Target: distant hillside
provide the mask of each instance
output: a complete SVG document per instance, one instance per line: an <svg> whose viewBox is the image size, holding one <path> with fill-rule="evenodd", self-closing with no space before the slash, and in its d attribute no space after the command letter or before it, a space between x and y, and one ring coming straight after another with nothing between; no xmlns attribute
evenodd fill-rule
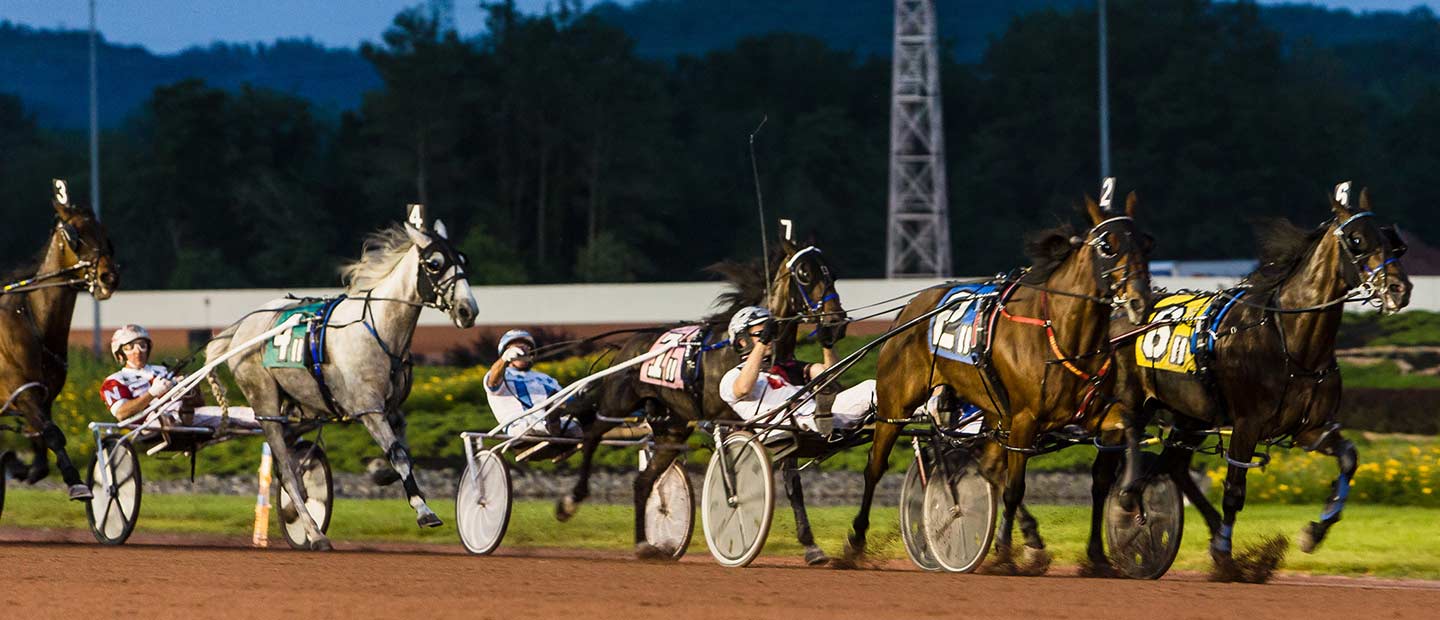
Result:
<svg viewBox="0 0 1440 620"><path fill-rule="evenodd" d="M218 45L188 50L172 55L156 55L139 46L123 46L105 42L102 36L98 52L100 67L101 124L113 127L151 95L155 87L198 76L214 86L233 88L245 83L291 93L310 100L321 108L345 109L357 106L364 92L378 87L381 82L371 66L355 50L329 49L309 41L280 41L271 45ZM88 125L88 35L83 31L63 31L35 29L0 21L0 92L13 92L21 97L30 113L46 126L77 127Z"/></svg>

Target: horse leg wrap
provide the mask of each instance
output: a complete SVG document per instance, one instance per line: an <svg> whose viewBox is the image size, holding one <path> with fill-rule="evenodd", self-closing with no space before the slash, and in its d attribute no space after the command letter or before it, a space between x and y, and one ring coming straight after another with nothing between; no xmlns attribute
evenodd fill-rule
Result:
<svg viewBox="0 0 1440 620"><path fill-rule="evenodd" d="M1230 555L1232 550L1233 524L1223 524L1212 538L1211 545L1212 551L1218 552L1225 555Z"/></svg>
<svg viewBox="0 0 1440 620"><path fill-rule="evenodd" d="M1336 456L1340 471L1338 478L1332 484L1332 492L1318 521L1309 523L1302 532L1301 547L1304 552L1312 552L1324 539L1330 527L1341 520L1344 507L1349 493L1351 482L1358 466L1358 452L1353 443L1346 439L1342 439L1334 445L1333 449L1326 451Z"/></svg>

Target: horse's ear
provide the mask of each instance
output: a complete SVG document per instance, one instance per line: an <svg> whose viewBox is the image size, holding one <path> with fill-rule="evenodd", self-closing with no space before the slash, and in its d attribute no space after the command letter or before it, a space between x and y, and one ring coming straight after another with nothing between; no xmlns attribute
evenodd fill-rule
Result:
<svg viewBox="0 0 1440 620"><path fill-rule="evenodd" d="M1368 188L1362 188L1360 195L1358 207L1360 211L1371 211L1370 202L1368 196Z"/></svg>
<svg viewBox="0 0 1440 620"><path fill-rule="evenodd" d="M68 185L66 181L62 179L52 179L52 205L58 214L64 215L73 208L68 193Z"/></svg>
<svg viewBox="0 0 1440 620"><path fill-rule="evenodd" d="M426 223L425 208L423 204L415 203L411 203L406 206L407 212L407 224L419 231L425 231L428 229Z"/></svg>
<svg viewBox="0 0 1440 620"><path fill-rule="evenodd" d="M1332 210L1338 217L1349 217L1352 213L1350 193L1351 189L1351 182L1345 181L1336 185L1332 196L1331 204Z"/></svg>
<svg viewBox="0 0 1440 620"><path fill-rule="evenodd" d="M1134 218L1136 206L1138 205L1138 197L1135 191L1132 190L1127 194L1125 206L1125 212L1127 217Z"/></svg>
<svg viewBox="0 0 1440 620"><path fill-rule="evenodd" d="M1106 219L1099 206L1087 193L1085 196L1085 209L1087 214L1091 220L1091 225L1097 225Z"/></svg>
<svg viewBox="0 0 1440 620"><path fill-rule="evenodd" d="M442 239L448 240L448 232L442 220L437 219L433 227L435 234Z"/></svg>

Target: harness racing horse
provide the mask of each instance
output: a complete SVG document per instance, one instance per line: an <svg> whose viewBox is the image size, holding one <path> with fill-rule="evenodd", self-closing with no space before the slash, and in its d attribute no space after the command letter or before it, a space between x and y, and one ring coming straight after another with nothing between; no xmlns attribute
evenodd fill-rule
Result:
<svg viewBox="0 0 1440 620"><path fill-rule="evenodd" d="M1374 302L1382 313L1396 313L1409 303L1411 285L1399 259L1406 249L1394 229L1377 223L1366 192L1360 192L1358 207L1351 207L1349 183L1341 183L1331 201L1332 218L1308 233L1281 219L1257 230L1261 245L1261 265L1239 289L1189 295L1181 303L1218 308L1218 313L1199 313L1198 322L1186 332L1165 323L1166 315L1180 317L1182 306L1157 305L1149 331L1134 345L1139 351L1120 355L1123 400L1142 401L1140 427L1156 412L1172 412L1175 427L1155 467L1166 472L1205 519L1211 534L1210 548L1216 579L1264 581L1283 555L1283 544L1254 561L1237 561L1232 554L1233 527L1245 500L1247 471L1268 461L1268 454L1252 464L1258 444L1290 444L1337 458L1340 472L1319 521L1308 523L1300 533L1300 549L1312 553L1340 517L1359 458L1354 444L1342 436L1337 416L1343 386L1334 351L1345 302ZM1189 476L1189 466L1199 444L1213 429L1233 424L1228 448L1222 452L1228 463L1221 516ZM1110 566L1099 541L1102 502L1109 492L1118 456L1102 452L1096 459L1089 561L1104 568ZM1188 369L1164 362L1186 361L1185 353L1194 358ZM1135 518L1140 512L1129 507L1119 518Z"/></svg>
<svg viewBox="0 0 1440 620"><path fill-rule="evenodd" d="M429 228L420 205L412 205L408 222L376 232L366 238L361 258L340 269L347 286L345 297L326 306L326 315L311 330L324 363L314 360L314 369L266 367L259 347L232 358L228 365L262 425L266 440L282 469L284 490L293 497L311 549L327 550L332 547L307 509L283 419L299 418L302 423L330 420L361 420L400 477L420 527L437 527L442 522L427 505L414 478L400 407L411 386L410 344L422 307L432 307L446 313L458 328L472 327L478 310L465 275L466 258L452 246L442 221ZM296 306L295 300L279 298L230 327L206 348L210 360L226 352L232 343L245 342L273 327L281 311Z"/></svg>
<svg viewBox="0 0 1440 620"><path fill-rule="evenodd" d="M1108 193L1114 187L1108 179L1101 207L1087 197L1084 205L1092 227L1080 237L1066 225L1033 235L1025 248L1035 264L1016 278L991 283L994 306L967 325L980 325L989 334L977 342L971 331L948 331L951 324L938 316L934 331L914 327L897 333L881 346L877 375L877 423L865 475L864 495L847 544L847 560L863 557L874 491L887 467L891 451L910 415L940 387L952 403L955 396L984 410L985 441L980 456L981 471L991 484L1003 489L1004 508L996 542L997 570L1010 570L1012 529L1018 512L1027 547L1027 560L1040 572L1048 562L1035 520L1021 504L1025 489L1026 462L1044 435L1073 424L1083 426L1088 434L1120 432L1119 421L1090 414L1110 387L1108 330L1111 313L1116 307L1135 317L1144 316L1150 290L1146 255L1150 240L1140 232L1133 218L1137 198L1130 194L1123 214L1109 208ZM922 291L903 308L891 329L951 303L951 284ZM981 548L972 565L956 570L973 570L984 556ZM965 357L945 349L963 345Z"/></svg>
<svg viewBox="0 0 1440 620"><path fill-rule="evenodd" d="M52 421L52 406L64 386L67 375L68 338L77 295L84 290L98 300L109 299L119 282L111 245L104 228L89 208L72 204L65 181L57 179L52 181L52 203L57 219L37 265L24 278L0 287L0 399L0 415L15 411L22 415L34 448L34 458L24 480L33 484L49 475L47 450L53 453L72 500L89 500L92 495L66 451L66 437ZM7 466L8 454L0 454L0 467Z"/></svg>
<svg viewBox="0 0 1440 620"><path fill-rule="evenodd" d="M568 520L588 494L588 481L594 452L604 434L618 424L605 421L623 418L643 410L655 438L655 452L634 481L636 555L643 559L674 558L676 549L660 549L646 541L644 512L653 484L685 448L697 421L739 418L718 393L721 376L740 363L739 353L729 344L725 330L732 315L741 308L765 303L782 326L775 342L775 360L792 358L800 322L815 323L820 342L833 343L844 336L847 320L834 286L834 279L821 251L813 247L800 248L785 239L771 264L773 278L766 283L761 266L720 263L710 270L725 276L735 289L716 300L725 307L702 321L698 343L700 350L694 374L683 388L666 387L641 381L639 369L606 377L601 384L576 397L583 400L565 411L593 411L600 418L586 427L578 479L571 493L557 502L557 519ZM789 457L782 462L786 491L796 518L798 540L806 550L806 561L814 566L828 560L814 541L803 500L803 490L796 460ZM633 335L620 345L615 364L647 353L657 340L654 333Z"/></svg>

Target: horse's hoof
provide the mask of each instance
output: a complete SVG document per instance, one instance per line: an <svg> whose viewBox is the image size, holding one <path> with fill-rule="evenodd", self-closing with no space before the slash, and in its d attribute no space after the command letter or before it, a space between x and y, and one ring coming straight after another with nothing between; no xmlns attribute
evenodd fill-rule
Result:
<svg viewBox="0 0 1440 620"><path fill-rule="evenodd" d="M443 526L443 521L433 512L420 515L417 519L417 523L420 528L433 528Z"/></svg>
<svg viewBox="0 0 1440 620"><path fill-rule="evenodd" d="M1091 578L1115 578L1120 577L1120 573L1109 560L1108 558L1098 558L1088 557L1080 562L1078 573L1080 577Z"/></svg>
<svg viewBox="0 0 1440 620"><path fill-rule="evenodd" d="M555 513L556 519L561 522L567 522L575 515L578 510L578 505L570 496L566 496L557 501Z"/></svg>
<svg viewBox="0 0 1440 620"><path fill-rule="evenodd" d="M1051 556L1046 549L1033 547L1026 545L1023 550L1021 559L1017 567L1017 574L1028 576L1038 576L1046 573L1051 563Z"/></svg>
<svg viewBox="0 0 1440 620"><path fill-rule="evenodd" d="M1297 537L1297 545L1302 552L1309 554L1314 552L1321 542L1321 536L1317 536L1317 530L1319 530L1319 524L1315 522L1311 522L1302 527Z"/></svg>
<svg viewBox="0 0 1440 620"><path fill-rule="evenodd" d="M68 488L69 499L73 501L89 501L93 499L93 494L90 488L83 484L72 484Z"/></svg>
<svg viewBox="0 0 1440 620"><path fill-rule="evenodd" d="M804 556L805 561L808 566L821 566L829 563L830 559L818 546L811 546L806 549Z"/></svg>
<svg viewBox="0 0 1440 620"><path fill-rule="evenodd" d="M387 486L401 480L401 475L385 461L377 458L371 460L367 467L371 479L373 483L379 486Z"/></svg>
<svg viewBox="0 0 1440 620"><path fill-rule="evenodd" d="M648 561L668 560L672 559L673 554L655 545L646 542L636 543L635 550L635 555L637 559Z"/></svg>
<svg viewBox="0 0 1440 620"><path fill-rule="evenodd" d="M312 551L333 551L333 544L326 538L322 538L320 539L311 541L308 548Z"/></svg>

